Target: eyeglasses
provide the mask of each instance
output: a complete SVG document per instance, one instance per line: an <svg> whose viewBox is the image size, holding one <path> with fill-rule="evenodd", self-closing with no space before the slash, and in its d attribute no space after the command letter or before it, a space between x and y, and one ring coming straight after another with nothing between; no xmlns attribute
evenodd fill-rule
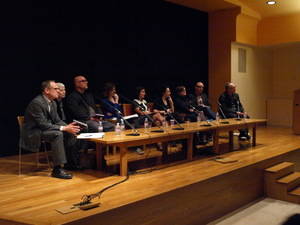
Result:
<svg viewBox="0 0 300 225"><path fill-rule="evenodd" d="M86 80L79 80L79 82L84 83L85 82L89 82Z"/></svg>
<svg viewBox="0 0 300 225"><path fill-rule="evenodd" d="M196 85L195 87L200 88L204 88L204 86L200 86Z"/></svg>

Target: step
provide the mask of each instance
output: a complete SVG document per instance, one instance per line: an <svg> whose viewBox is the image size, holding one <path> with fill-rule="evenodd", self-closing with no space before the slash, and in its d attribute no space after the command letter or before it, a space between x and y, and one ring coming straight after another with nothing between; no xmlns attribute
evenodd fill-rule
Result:
<svg viewBox="0 0 300 225"><path fill-rule="evenodd" d="M295 172L291 174L281 178L278 181L277 179L277 183L287 185L287 190L290 190L296 188L299 184L300 186L300 172Z"/></svg>
<svg viewBox="0 0 300 225"><path fill-rule="evenodd" d="M298 187L289 192L289 194L300 196L300 187Z"/></svg>
<svg viewBox="0 0 300 225"><path fill-rule="evenodd" d="M149 148L146 148L144 152L145 153L141 155L134 151L128 151L127 156L128 162L136 161L151 158L162 157L162 152L157 150L157 148L153 147ZM115 154L113 154L105 155L104 158L106 161L106 163L108 166L113 165L120 164L120 156L119 152Z"/></svg>
<svg viewBox="0 0 300 225"><path fill-rule="evenodd" d="M277 173L290 167L294 167L294 163L288 162L283 162L281 163L280 163L266 169L264 170L267 172L273 173Z"/></svg>

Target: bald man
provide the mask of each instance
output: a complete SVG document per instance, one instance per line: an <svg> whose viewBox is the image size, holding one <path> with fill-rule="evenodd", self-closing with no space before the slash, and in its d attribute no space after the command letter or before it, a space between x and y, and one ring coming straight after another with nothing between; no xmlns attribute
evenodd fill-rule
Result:
<svg viewBox="0 0 300 225"><path fill-rule="evenodd" d="M220 106L224 113L227 119L228 118L242 118L247 115L244 110L243 106L241 103L239 96L236 92L236 86L235 84L231 82L227 82L225 85L225 90L223 94L219 97L219 100ZM244 129L240 130L240 137L239 135L240 140L250 139L250 136L248 135L248 131L247 129Z"/></svg>
<svg viewBox="0 0 300 225"><path fill-rule="evenodd" d="M99 118L95 117L95 114L102 114L102 110L96 106L93 95L88 91L88 82L87 78L83 75L76 75L74 78L74 91L67 97L66 101L66 105L70 119L75 119L83 122L88 125L88 132L98 132ZM111 122L103 121L103 131L110 131L114 130L114 126Z"/></svg>

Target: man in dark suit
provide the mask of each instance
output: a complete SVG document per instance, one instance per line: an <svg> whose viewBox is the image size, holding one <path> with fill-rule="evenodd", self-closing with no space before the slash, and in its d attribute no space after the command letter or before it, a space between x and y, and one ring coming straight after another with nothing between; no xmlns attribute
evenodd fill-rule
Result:
<svg viewBox="0 0 300 225"><path fill-rule="evenodd" d="M102 114L101 109L95 105L94 97L91 93L87 91L88 87L88 80L82 75L78 75L74 77L74 91L67 97L66 102L66 106L68 110L68 114L70 118L78 120L83 122L87 124L89 132L98 132L98 129L100 118L95 115L98 114ZM112 123L105 121L102 122L103 127L103 131L111 131L114 129L114 125Z"/></svg>
<svg viewBox="0 0 300 225"><path fill-rule="evenodd" d="M211 105L207 96L204 92L204 84L201 82L197 82L194 87L194 95L190 95L191 103L192 101L193 106L197 108L197 110L202 111L207 119L211 120L215 120L216 119L216 115L211 109Z"/></svg>
<svg viewBox="0 0 300 225"><path fill-rule="evenodd" d="M228 118L241 118L248 117L246 112L245 112L242 104L241 103L239 96L236 92L236 86L234 83L228 82L225 85L225 90L223 94L219 97L219 103L222 110L221 115L224 113L225 117ZM240 132L239 139L242 140L250 139L250 137L248 134L248 130L246 129L241 129Z"/></svg>
<svg viewBox="0 0 300 225"><path fill-rule="evenodd" d="M33 151L38 151L41 145L41 139L51 144L51 149L53 153L53 161L54 167L52 173L53 177L65 179L71 179L72 175L63 170L62 165L67 163L77 163L77 155L78 151L76 139L74 135L80 131L79 127L73 123L67 125L66 123L61 120L57 112L57 106L54 100L58 98L57 85L53 80L43 81L41 87L42 93L33 99L26 108L24 119L24 125L22 135L24 145L23 148Z"/></svg>

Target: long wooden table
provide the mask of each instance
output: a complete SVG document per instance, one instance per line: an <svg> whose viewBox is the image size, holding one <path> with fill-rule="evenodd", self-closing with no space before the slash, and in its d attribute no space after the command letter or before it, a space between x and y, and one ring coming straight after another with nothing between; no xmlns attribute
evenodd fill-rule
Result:
<svg viewBox="0 0 300 225"><path fill-rule="evenodd" d="M187 160L193 160L193 137L195 132L206 132L211 131L213 134L213 150L216 154L220 154L223 152L219 147L219 132L229 131L229 140L230 148L233 149L233 131L237 129L250 128L252 129L252 145L256 146L256 129L257 125L266 123L266 120L262 119L244 119L240 121L233 119L228 119L226 120L214 121L210 123L212 125L207 127L207 122L193 122L182 124L181 125L185 130L174 130L172 129L179 126L167 127L163 133L150 132L159 128L154 127L147 131L143 128L137 130L140 135L138 136L128 136L126 135L132 133L132 130L126 130L120 135L116 135L115 132L109 132L105 133L104 137L100 139L92 139L90 140L96 143L96 152L97 168L102 168L103 150L103 146L115 146L120 148L120 176L126 176L128 171L128 165L127 152L129 147L151 144L161 142L163 143L171 141L186 139L187 141ZM222 124L226 121L229 124Z"/></svg>

